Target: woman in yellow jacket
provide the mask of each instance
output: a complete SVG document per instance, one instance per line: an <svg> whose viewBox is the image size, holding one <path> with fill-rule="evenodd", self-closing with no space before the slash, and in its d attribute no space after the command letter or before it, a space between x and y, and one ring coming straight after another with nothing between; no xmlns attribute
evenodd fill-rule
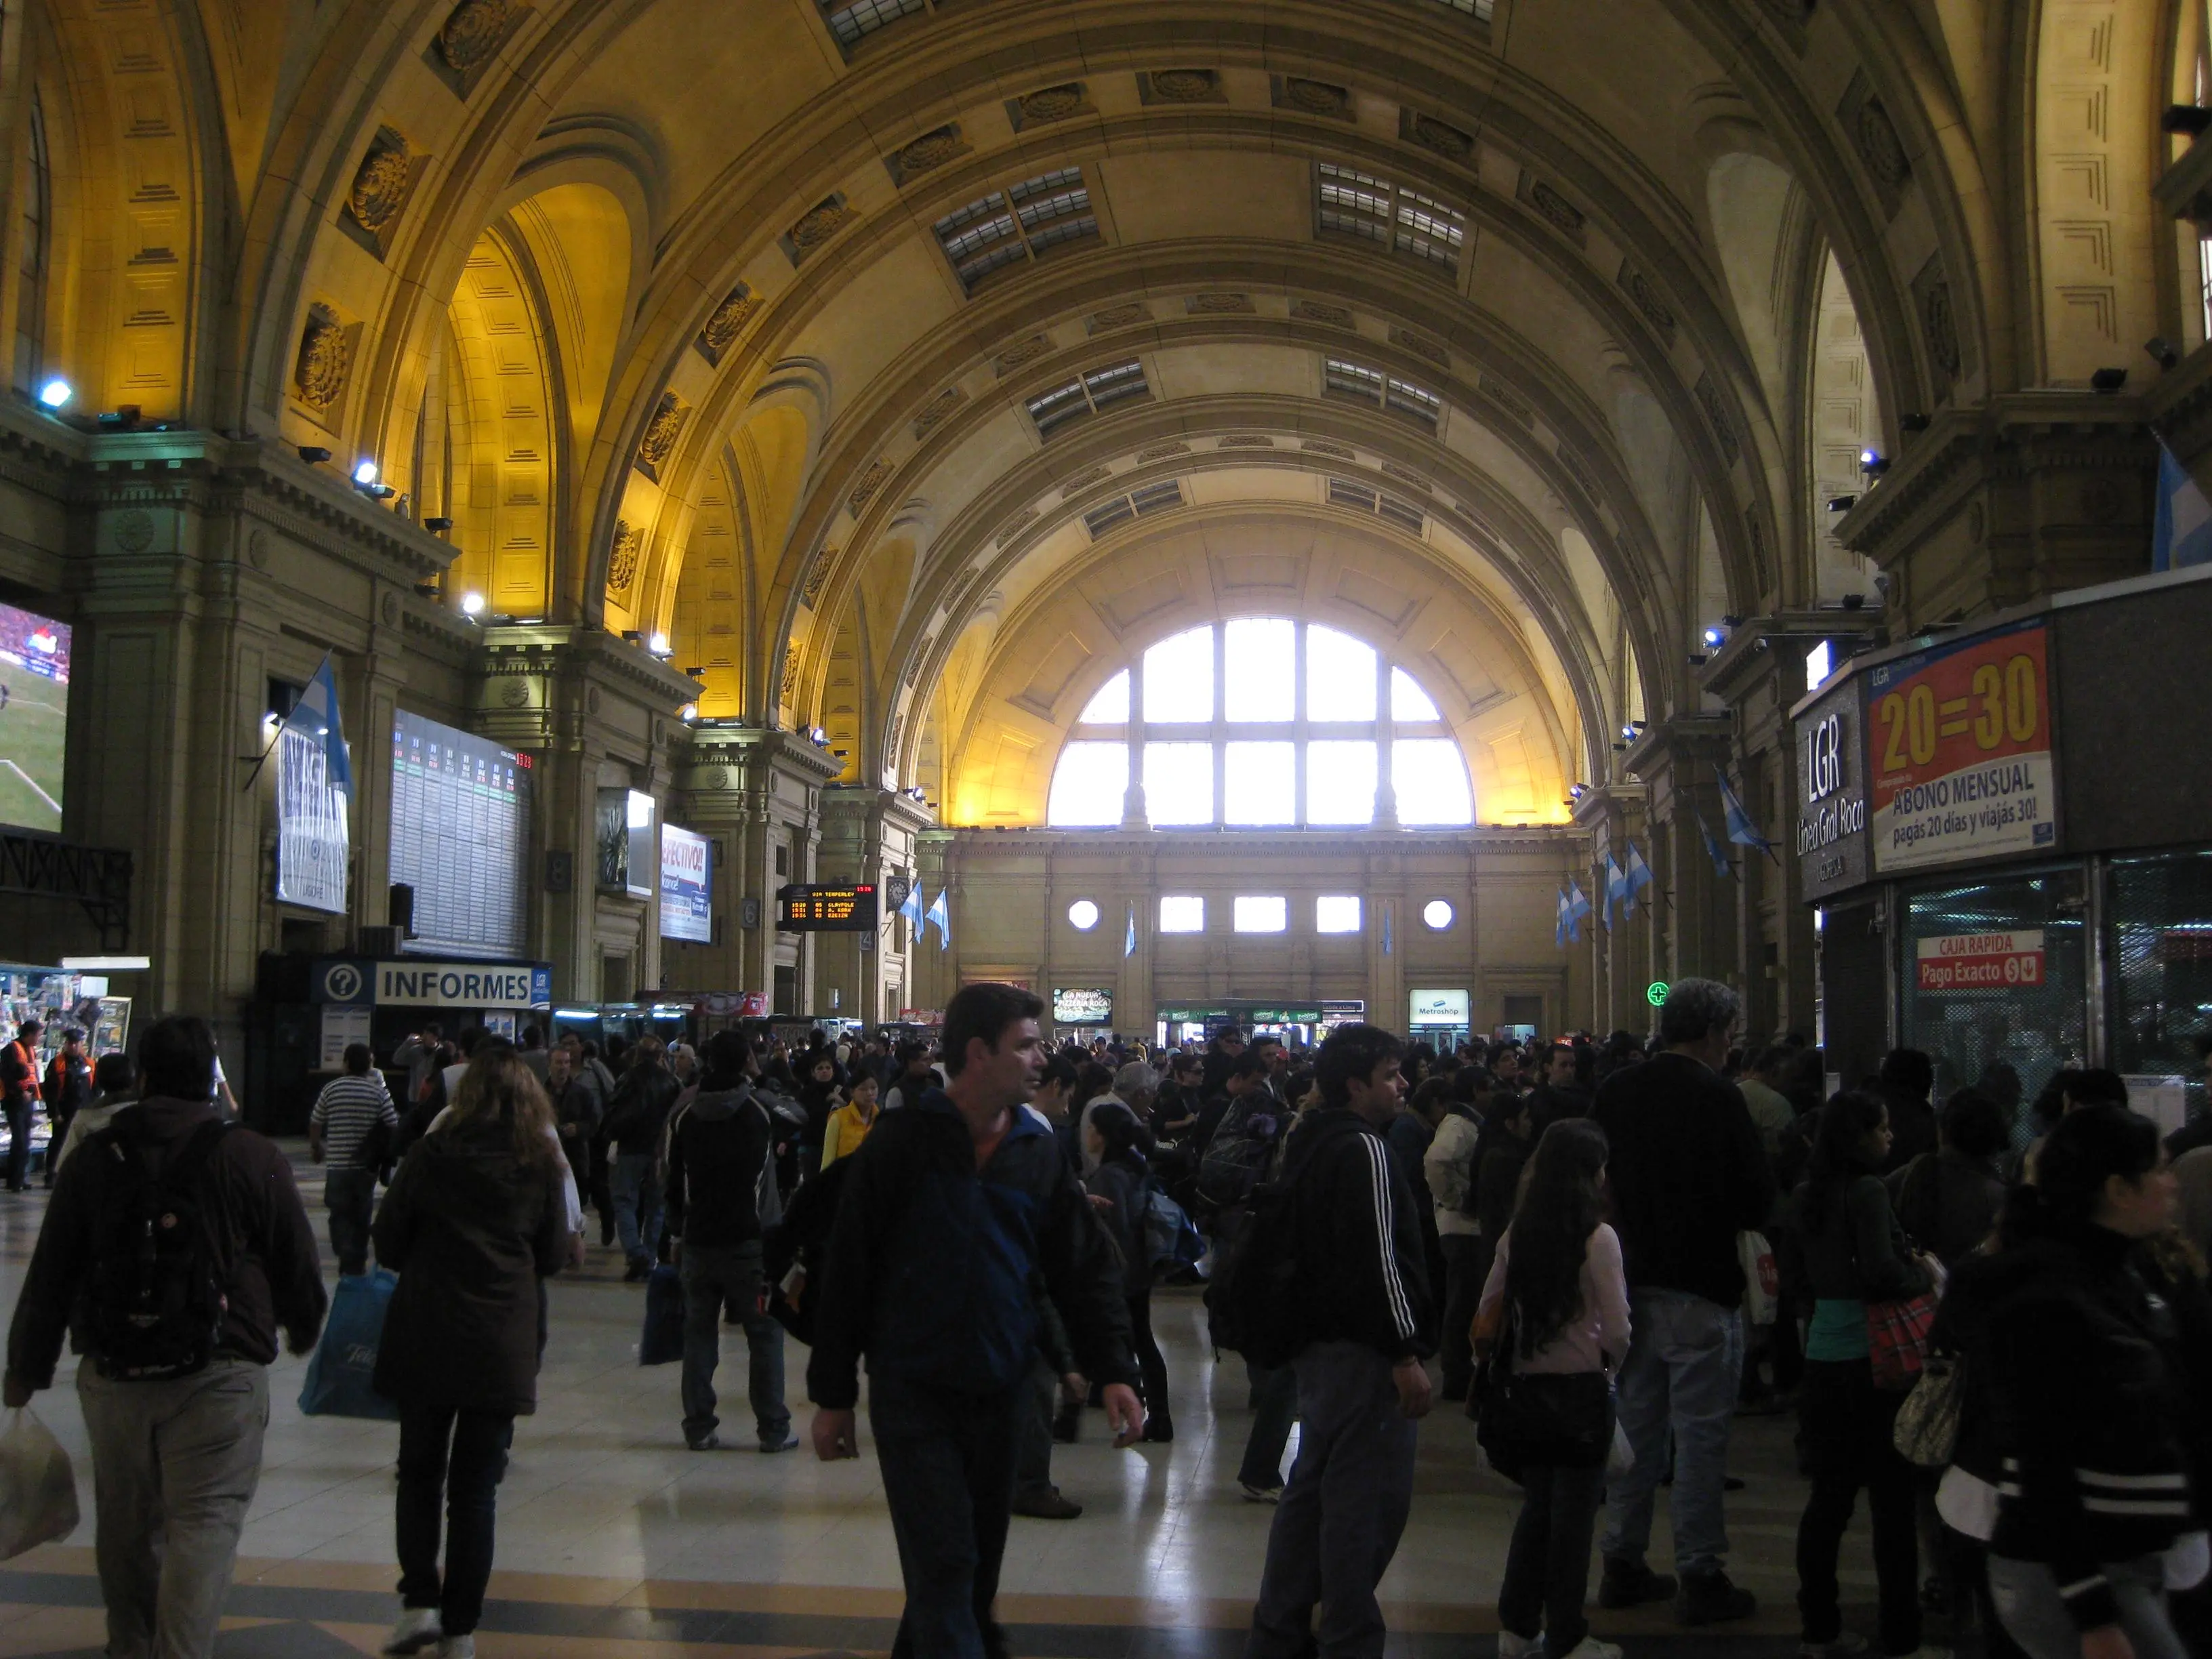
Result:
<svg viewBox="0 0 2212 1659"><path fill-rule="evenodd" d="M825 1170L841 1157L848 1156L860 1148L878 1117L878 1082L872 1076L862 1075L854 1080L849 1100L832 1112L824 1130L821 1167Z"/></svg>

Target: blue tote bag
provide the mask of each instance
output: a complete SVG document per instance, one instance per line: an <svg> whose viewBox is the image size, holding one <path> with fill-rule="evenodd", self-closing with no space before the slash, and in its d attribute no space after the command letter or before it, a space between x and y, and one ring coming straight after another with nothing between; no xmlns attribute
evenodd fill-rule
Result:
<svg viewBox="0 0 2212 1659"><path fill-rule="evenodd" d="M324 1329L309 1365L298 1403L303 1416L327 1415L394 1421L400 1418L398 1404L374 1392L372 1381L388 1308L398 1281L395 1274L380 1268L365 1275L340 1276Z"/></svg>

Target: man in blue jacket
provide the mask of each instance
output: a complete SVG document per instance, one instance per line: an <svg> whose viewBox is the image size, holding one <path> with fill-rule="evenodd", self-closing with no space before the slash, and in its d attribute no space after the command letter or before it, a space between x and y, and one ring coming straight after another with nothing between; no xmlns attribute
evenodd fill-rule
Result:
<svg viewBox="0 0 2212 1659"><path fill-rule="evenodd" d="M1018 1437L1038 1334L1035 1273L1063 1313L1083 1374L1104 1382L1104 1403L1119 1447L1134 1443L1142 1431L1121 1261L1046 1124L1021 1109L1044 1069L1040 999L1017 988L984 982L963 988L947 1006L942 1041L948 1087L923 1091L909 1109L884 1113L852 1162L823 1265L807 1386L818 1408L811 1428L815 1451L823 1461L857 1456L858 1368L864 1354L870 1382L870 1418L905 1581L907 1606L896 1650L921 1659L1003 1659L1006 1644L992 1616L1012 1496Z"/></svg>

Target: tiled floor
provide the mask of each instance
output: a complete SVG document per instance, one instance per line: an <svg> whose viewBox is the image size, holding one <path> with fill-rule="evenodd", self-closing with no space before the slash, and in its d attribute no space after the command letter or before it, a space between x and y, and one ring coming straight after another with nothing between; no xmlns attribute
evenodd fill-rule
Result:
<svg viewBox="0 0 2212 1659"><path fill-rule="evenodd" d="M825 1467L806 1454L688 1453L678 1429L677 1368L635 1365L641 1291L620 1282L618 1257L595 1248L586 1270L556 1281L539 1413L520 1422L499 1510L498 1571L480 1644L488 1659L577 1656L775 1656L887 1650L900 1605L896 1559L872 1459ZM1163 1291L1154 1310L1176 1395L1176 1443L1115 1453L1093 1413L1081 1445L1055 1449L1055 1480L1086 1507L1079 1521L1014 1522L1000 1610L1021 1654L1044 1659L1227 1659L1239 1652L1273 1511L1243 1500L1232 1479L1249 1420L1241 1364L1213 1362L1195 1294ZM372 1654L397 1609L392 1549L393 1425L300 1416L295 1404L305 1362L286 1357L275 1367L265 1468L246 1531L221 1652L224 1657ZM1422 1659L1481 1659L1493 1651L1494 1597L1516 1504L1515 1489L1479 1465L1469 1423L1447 1407L1423 1425L1415 1510L1383 1589L1397 1651ZM1681 1634L1662 1611L1596 1617L1600 1633L1626 1641L1629 1654L1759 1659L1794 1652L1792 1540L1803 1488L1790 1469L1785 1421L1740 1420L1735 1465L1748 1486L1729 1503L1735 1576L1762 1600L1759 1618L1722 1634ZM73 1539L0 1565L0 1656L98 1654L103 1636L91 1558L90 1482L82 1419L67 1377L35 1407L77 1460L85 1521ZM0 1194L0 1307L12 1309L44 1202ZM725 1332L725 1429L749 1448L741 1335ZM1845 1557L1846 1597L1871 1601L1871 1570L1859 1534ZM804 1350L786 1356L794 1401L803 1395ZM321 1183L302 1169L311 1203Z"/></svg>

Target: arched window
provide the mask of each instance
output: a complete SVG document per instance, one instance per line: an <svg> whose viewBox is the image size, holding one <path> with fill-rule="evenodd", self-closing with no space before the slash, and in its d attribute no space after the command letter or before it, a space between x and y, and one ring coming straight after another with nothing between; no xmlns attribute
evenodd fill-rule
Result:
<svg viewBox="0 0 2212 1659"><path fill-rule="evenodd" d="M1054 769L1047 823L1061 828L1119 825L1132 777L1142 781L1149 822L1155 827L1360 827L1374 824L1384 786L1395 795L1397 824L1407 827L1468 826L1474 810L1465 757L1435 702L1413 677L1364 642L1328 627L1283 618L1243 618L1189 630L1161 641L1102 686L1082 711Z"/></svg>
<svg viewBox="0 0 2212 1659"><path fill-rule="evenodd" d="M51 173L41 106L34 94L31 102L23 169L19 183L19 289L16 309L15 384L27 392L35 390L43 364L43 337L49 251Z"/></svg>

